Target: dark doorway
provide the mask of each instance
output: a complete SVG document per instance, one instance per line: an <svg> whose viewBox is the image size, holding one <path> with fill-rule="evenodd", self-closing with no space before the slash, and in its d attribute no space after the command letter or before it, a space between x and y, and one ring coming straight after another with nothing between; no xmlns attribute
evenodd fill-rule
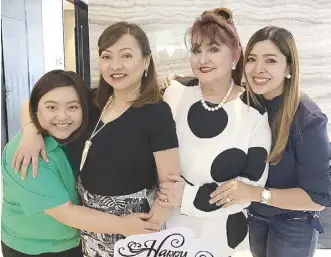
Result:
<svg viewBox="0 0 331 257"><path fill-rule="evenodd" d="M88 5L84 2L80 0L77 0L74 2L75 6L75 25L76 47L76 71L83 79L89 87L91 82L90 77L90 61L89 38L88 15Z"/></svg>

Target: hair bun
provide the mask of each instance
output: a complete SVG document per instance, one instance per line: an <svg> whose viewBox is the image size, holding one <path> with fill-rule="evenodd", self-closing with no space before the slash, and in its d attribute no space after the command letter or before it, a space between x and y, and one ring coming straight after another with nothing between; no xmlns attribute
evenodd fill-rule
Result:
<svg viewBox="0 0 331 257"><path fill-rule="evenodd" d="M225 8L217 8L213 10L214 13L221 17L226 21L228 22L232 22L232 13L229 9Z"/></svg>

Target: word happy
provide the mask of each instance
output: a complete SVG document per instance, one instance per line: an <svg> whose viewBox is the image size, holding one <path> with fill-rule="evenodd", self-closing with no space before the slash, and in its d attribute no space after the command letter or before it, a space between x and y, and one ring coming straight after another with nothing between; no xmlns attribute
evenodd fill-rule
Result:
<svg viewBox="0 0 331 257"><path fill-rule="evenodd" d="M216 257L211 253L207 251L196 248L196 245L193 239L186 235L178 232L169 233L165 234L165 232L154 233L153 239L151 239L151 236L142 235L141 237L137 236L133 236L135 240L131 239L132 237L119 241L120 245L117 247L115 247L115 257L179 257ZM158 236L155 234L159 234Z"/></svg>

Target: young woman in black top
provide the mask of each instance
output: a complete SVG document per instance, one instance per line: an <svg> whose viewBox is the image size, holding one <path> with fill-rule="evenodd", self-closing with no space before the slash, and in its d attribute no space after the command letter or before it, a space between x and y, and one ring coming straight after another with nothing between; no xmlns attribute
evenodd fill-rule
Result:
<svg viewBox="0 0 331 257"><path fill-rule="evenodd" d="M251 37L246 48L245 60L245 72L248 92L255 101L262 100L266 105L273 137L272 142L272 148L269 158L270 163L268 180L265 188L252 186L236 181L232 181L219 187L214 193L214 202L225 203L225 208L239 202L253 201L250 207L250 221L249 225L250 247L254 257L313 257L317 243L318 233L323 231L319 218L319 212L329 204L331 199L330 166L331 152L327 130L327 117L322 112L316 103L300 92L299 81L299 61L295 41L291 33L285 29L271 26L259 30ZM226 198L234 199L230 203L226 203Z"/></svg>
<svg viewBox="0 0 331 257"><path fill-rule="evenodd" d="M176 130L170 107L162 100L156 80L156 73L147 36L139 26L123 22L119 22L108 27L101 35L98 42L101 74L98 88L94 95L94 104L90 109L90 116L89 127L84 135L69 146L68 155L75 169L80 169L78 181L78 188L83 205L120 216L127 216L133 213L152 213L152 217L148 221L159 224L160 229L170 213L171 208L161 206L155 201L158 182L168 181L167 175L175 174L179 176L180 170ZM133 217L126 225L121 234L111 234L93 233L86 231L81 231L84 256L113 256L114 244L125 235L149 232L141 229L141 219L139 215ZM32 133L24 133L40 143L40 138ZM30 131L35 128L29 127Z"/></svg>

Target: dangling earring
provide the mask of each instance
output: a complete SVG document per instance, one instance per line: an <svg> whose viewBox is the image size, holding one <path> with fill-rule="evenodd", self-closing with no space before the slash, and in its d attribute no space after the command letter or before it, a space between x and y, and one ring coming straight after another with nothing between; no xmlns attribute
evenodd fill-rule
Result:
<svg viewBox="0 0 331 257"><path fill-rule="evenodd" d="M232 65L232 70L235 70L236 68L236 63L234 61Z"/></svg>
<svg viewBox="0 0 331 257"><path fill-rule="evenodd" d="M288 74L286 77L287 79L291 79L291 74Z"/></svg>
<svg viewBox="0 0 331 257"><path fill-rule="evenodd" d="M146 68L144 76L147 77L148 73Z"/></svg>

